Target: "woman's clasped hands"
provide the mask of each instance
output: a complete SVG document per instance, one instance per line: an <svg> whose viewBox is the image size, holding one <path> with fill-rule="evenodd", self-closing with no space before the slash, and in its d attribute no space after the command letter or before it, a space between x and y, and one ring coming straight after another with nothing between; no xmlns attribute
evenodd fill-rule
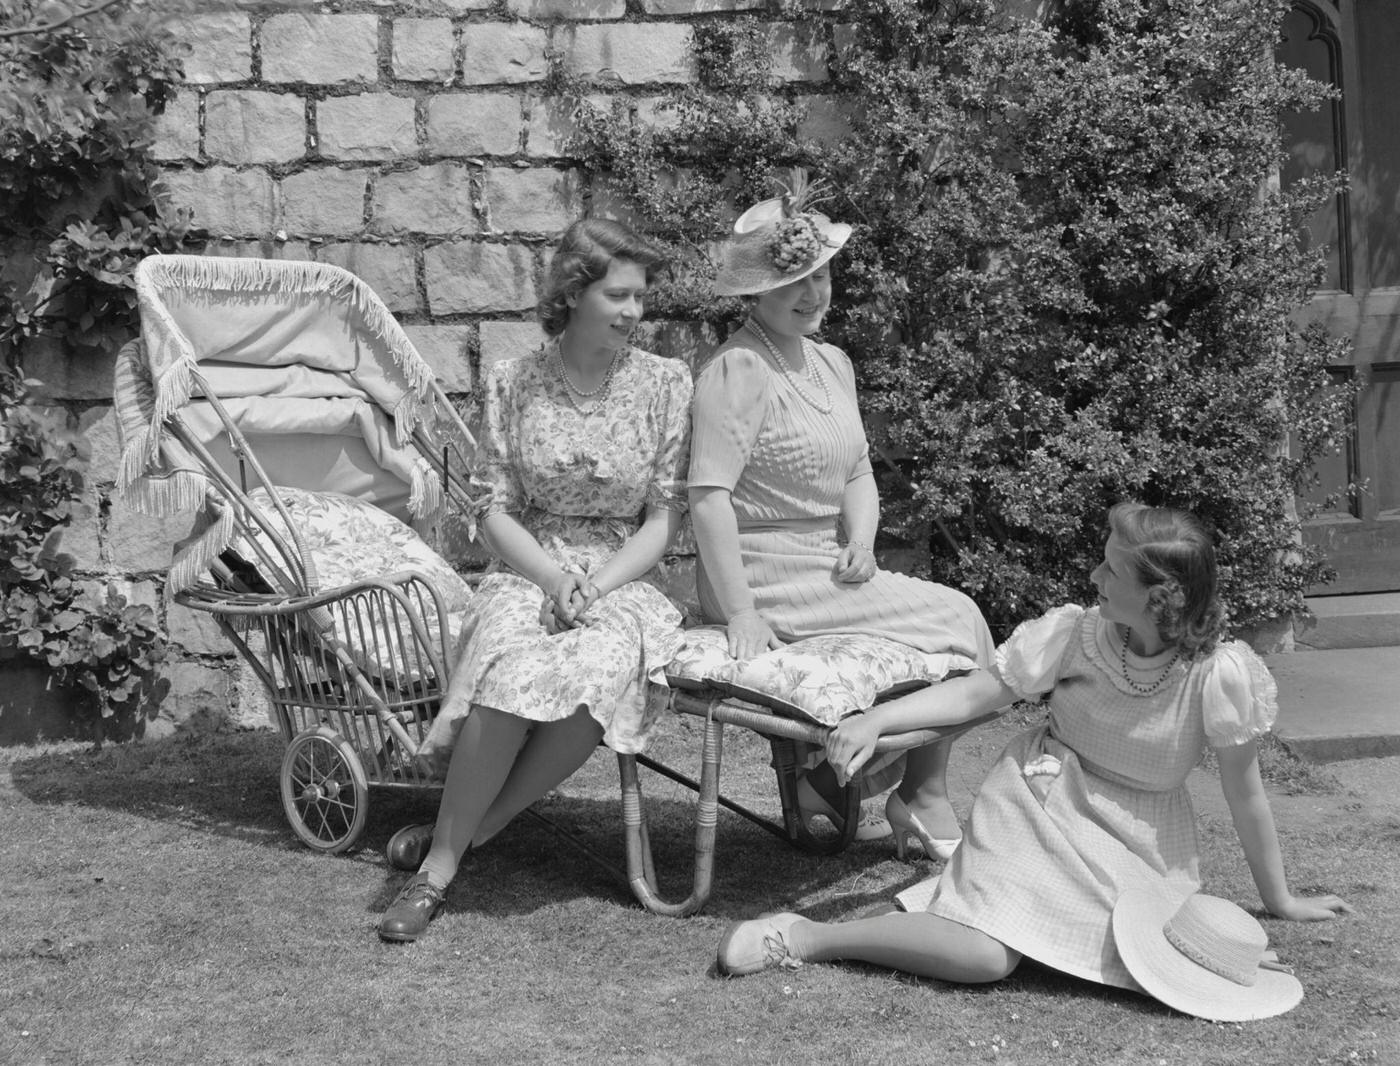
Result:
<svg viewBox="0 0 1400 1066"><path fill-rule="evenodd" d="M602 596L602 592L583 571L575 569L561 571L558 577L545 591L545 596L540 613L540 622L549 634L553 635L588 623L587 610Z"/></svg>

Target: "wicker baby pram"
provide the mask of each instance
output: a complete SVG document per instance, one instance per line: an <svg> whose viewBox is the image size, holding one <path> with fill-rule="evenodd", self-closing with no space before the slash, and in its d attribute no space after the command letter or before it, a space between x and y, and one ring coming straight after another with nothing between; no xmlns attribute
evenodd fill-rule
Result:
<svg viewBox="0 0 1400 1066"><path fill-rule="evenodd" d="M177 603L210 615L261 680L287 745L281 769L282 802L291 827L310 848L341 852L357 843L366 822L370 788L431 788L413 759L449 674L453 608L463 604L465 584L412 534L408 521L424 526L453 507L470 521L464 474L474 445L471 434L402 330L369 288L347 271L321 264L171 255L146 259L136 269L142 336L119 353L114 392L123 454L119 488L128 504L149 514L198 513L196 528L177 548L166 591ZM308 542L308 511L332 527L318 533L328 544L344 533L338 552ZM404 551L386 570L370 539L386 540Z"/></svg>
<svg viewBox="0 0 1400 1066"><path fill-rule="evenodd" d="M176 603L210 615L263 684L286 746L279 777L284 812L296 835L311 848L334 854L355 847L364 832L372 789L433 790L440 788L416 758L449 679L459 616L471 595L470 585L413 531L454 516L470 533L472 509L466 473L474 448L472 435L401 328L366 284L347 272L324 264L173 255L148 258L136 270L142 336L119 353L114 392L123 453L119 489L131 507L155 515L195 512L195 528L176 548L166 590ZM855 831L858 795L848 787L836 835L817 838L801 815L796 796L798 742L819 746L830 723L876 698L972 665L953 656L900 663L853 698L849 675L874 675L887 648L853 645L812 671L799 663L814 641L763 657L783 687L806 685L824 699L834 685L846 692L847 706L815 717L723 652L723 633L696 634L668 673L670 710L704 719L698 782L641 754L619 754L626 871L556 827L562 838L626 883L646 909L679 917L699 910L711 895L718 807L724 806L805 850L830 854L848 845ZM639 764L696 791L694 864L688 896L670 903L660 895L643 808ZM718 794L725 726L753 729L771 742L783 813L779 824ZM880 739L880 753L927 743L939 733L925 731Z"/></svg>

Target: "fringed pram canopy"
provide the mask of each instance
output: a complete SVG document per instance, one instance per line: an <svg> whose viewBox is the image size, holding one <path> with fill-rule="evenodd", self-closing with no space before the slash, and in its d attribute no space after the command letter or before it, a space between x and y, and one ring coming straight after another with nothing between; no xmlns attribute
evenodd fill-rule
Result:
<svg viewBox="0 0 1400 1066"><path fill-rule="evenodd" d="M168 254L145 259L135 271L142 335L119 353L114 396L123 459L117 489L134 509L157 516L202 509L204 529L178 549L167 587L170 594L192 585L235 536L231 498L247 492L251 457L271 485L336 492L370 501L404 520L432 518L444 503L445 468L456 462L460 473L474 448L470 433L401 328L367 284L345 270L326 264Z"/></svg>

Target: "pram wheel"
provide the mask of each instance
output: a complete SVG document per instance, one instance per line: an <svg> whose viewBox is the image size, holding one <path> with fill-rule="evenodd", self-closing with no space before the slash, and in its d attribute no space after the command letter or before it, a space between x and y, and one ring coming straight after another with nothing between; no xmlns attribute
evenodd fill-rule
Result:
<svg viewBox="0 0 1400 1066"><path fill-rule="evenodd" d="M334 854L348 850L357 842L366 824L369 796L366 776L355 750L344 737L323 725L298 734L287 747L281 767L281 794L286 817L299 838L311 849Z"/></svg>

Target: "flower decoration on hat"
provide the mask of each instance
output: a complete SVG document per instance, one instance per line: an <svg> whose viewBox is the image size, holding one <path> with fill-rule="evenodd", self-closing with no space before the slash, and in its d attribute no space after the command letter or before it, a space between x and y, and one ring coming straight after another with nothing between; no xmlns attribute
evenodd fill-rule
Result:
<svg viewBox="0 0 1400 1066"><path fill-rule="evenodd" d="M794 168L789 182L782 186L781 203L782 215L767 242L767 250L775 266L785 274L807 267L816 259L824 246L829 246L818 227L816 217L807 209L831 197L820 183L809 183L805 169Z"/></svg>

